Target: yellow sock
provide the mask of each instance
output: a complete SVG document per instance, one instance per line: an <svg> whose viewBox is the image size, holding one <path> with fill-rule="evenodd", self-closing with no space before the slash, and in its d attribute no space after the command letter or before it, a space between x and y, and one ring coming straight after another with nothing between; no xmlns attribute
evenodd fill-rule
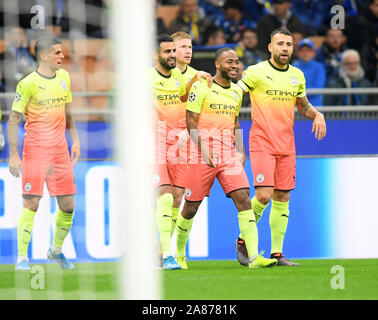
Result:
<svg viewBox="0 0 378 320"><path fill-rule="evenodd" d="M176 230L177 234L176 241L176 246L177 256L186 256L186 247L188 240L190 231L192 227L193 219L195 218L189 219L191 220L186 219L180 214L177 219L177 226Z"/></svg>
<svg viewBox="0 0 378 320"><path fill-rule="evenodd" d="M255 218L256 224L257 224L263 213L263 212L265 209L269 204L269 203L265 205L258 201L258 200L255 195L251 200L252 209L255 216ZM239 238L243 239L242 233L241 235L240 233Z"/></svg>
<svg viewBox="0 0 378 320"><path fill-rule="evenodd" d="M258 232L256 224L254 215L252 209L248 210L238 212L239 227L242 235L245 242L249 258L254 256L258 254Z"/></svg>
<svg viewBox="0 0 378 320"><path fill-rule="evenodd" d="M30 210L26 208L23 208L20 215L17 226L18 251L18 255L21 256L27 256L28 245L29 245L31 237L33 226L35 211Z"/></svg>
<svg viewBox="0 0 378 320"><path fill-rule="evenodd" d="M56 226L53 239L53 245L58 251L62 247L64 240L68 234L70 230L73 223L73 219L74 215L73 213L67 213L63 211L59 208L56 214L56 216L55 223L56 221Z"/></svg>
<svg viewBox="0 0 378 320"><path fill-rule="evenodd" d="M281 202L272 200L272 206L270 214L270 219L269 219L271 231L271 253L282 252L283 248L283 244L285 232L286 232L289 214L289 202Z"/></svg>
<svg viewBox="0 0 378 320"><path fill-rule="evenodd" d="M177 221L179 213L179 208L172 207L172 223L170 236L172 237L176 228Z"/></svg>
<svg viewBox="0 0 378 320"><path fill-rule="evenodd" d="M157 198L157 203L156 216L159 235L160 246L163 257L167 256L172 255L171 244L171 236L170 238L172 223L172 215L173 195L170 193L166 193Z"/></svg>

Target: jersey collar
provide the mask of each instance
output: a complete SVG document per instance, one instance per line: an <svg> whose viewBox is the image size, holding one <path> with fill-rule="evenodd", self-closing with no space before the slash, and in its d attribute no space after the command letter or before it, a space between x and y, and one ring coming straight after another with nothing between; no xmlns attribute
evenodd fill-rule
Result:
<svg viewBox="0 0 378 320"><path fill-rule="evenodd" d="M166 76L159 72L160 71L156 68L155 67L156 72L161 76L168 79L169 78L171 77L172 73L172 71L169 76Z"/></svg>
<svg viewBox="0 0 378 320"><path fill-rule="evenodd" d="M40 73L36 70L36 73L40 76L46 79L50 80L56 78L56 72L54 76L50 77L44 75Z"/></svg>
<svg viewBox="0 0 378 320"><path fill-rule="evenodd" d="M214 83L221 87L225 89L229 89L231 87L231 83L230 85L226 87L221 85L214 80L213 81Z"/></svg>
<svg viewBox="0 0 378 320"><path fill-rule="evenodd" d="M287 68L285 69L280 69L273 65L270 60L267 60L271 67L278 71L282 72L286 72L289 68L289 64L287 64Z"/></svg>

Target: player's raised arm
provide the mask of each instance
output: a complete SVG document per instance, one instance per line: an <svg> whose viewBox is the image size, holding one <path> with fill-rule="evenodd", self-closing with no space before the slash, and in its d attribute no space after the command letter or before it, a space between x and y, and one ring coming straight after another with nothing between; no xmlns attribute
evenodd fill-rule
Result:
<svg viewBox="0 0 378 320"><path fill-rule="evenodd" d="M21 160L19 156L17 148L18 132L18 125L23 114L13 110L12 109L8 122L8 131L7 129L8 136L8 140L10 156L9 163L9 170L12 175L16 177L20 177L21 164Z"/></svg>
<svg viewBox="0 0 378 320"><path fill-rule="evenodd" d="M297 106L297 110L304 116L309 119L313 119L312 132L313 134L315 131L315 138L319 140L321 140L325 137L326 133L326 125L325 120L323 114L316 110L311 104L308 100L307 96L303 96L305 97L301 97L297 98L296 104Z"/></svg>
<svg viewBox="0 0 378 320"><path fill-rule="evenodd" d="M70 104L66 104L65 112L66 120L66 128L73 142L71 149L71 159L73 166L76 165L77 162L80 156L80 143L79 136L78 136L75 123L72 117L71 108Z"/></svg>
<svg viewBox="0 0 378 320"><path fill-rule="evenodd" d="M211 167L214 168L213 159L212 153L210 149L203 146L202 142L197 125L199 119L200 113L196 113L188 110L186 110L186 117L187 129L189 133L191 140L195 143L197 147L199 152L201 152L202 157L206 164Z"/></svg>

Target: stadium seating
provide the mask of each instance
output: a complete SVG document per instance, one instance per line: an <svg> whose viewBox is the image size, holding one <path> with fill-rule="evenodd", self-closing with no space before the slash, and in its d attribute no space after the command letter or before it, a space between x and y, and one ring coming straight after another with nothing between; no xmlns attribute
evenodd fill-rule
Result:
<svg viewBox="0 0 378 320"><path fill-rule="evenodd" d="M180 6L178 5L166 5L162 6L158 6L156 14L156 17L162 18L166 27L168 28L172 21L175 19L180 8Z"/></svg>

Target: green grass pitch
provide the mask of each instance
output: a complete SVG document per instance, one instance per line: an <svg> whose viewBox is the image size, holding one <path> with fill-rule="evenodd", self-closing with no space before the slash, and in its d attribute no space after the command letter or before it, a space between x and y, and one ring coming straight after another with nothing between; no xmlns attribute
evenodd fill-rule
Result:
<svg viewBox="0 0 378 320"><path fill-rule="evenodd" d="M171 300L249 300L260 299L264 300L279 299L291 300L296 299L306 300L331 299L378 299L378 259L356 259L334 260L323 259L311 260L296 260L301 263L301 267L276 267L264 269L250 269L240 266L237 261L188 261L189 270L162 271L162 278L164 289L164 299ZM41 264L44 274L42 284L37 276L41 275L38 270L34 270L34 274L30 272L14 272L14 265L0 265L0 300L27 299L118 299L118 292L117 263L107 263L78 263L75 270L61 270L57 264ZM333 266L342 266L344 279L338 267L336 273L332 273ZM345 289L332 289L332 283L341 286L343 281Z"/></svg>

